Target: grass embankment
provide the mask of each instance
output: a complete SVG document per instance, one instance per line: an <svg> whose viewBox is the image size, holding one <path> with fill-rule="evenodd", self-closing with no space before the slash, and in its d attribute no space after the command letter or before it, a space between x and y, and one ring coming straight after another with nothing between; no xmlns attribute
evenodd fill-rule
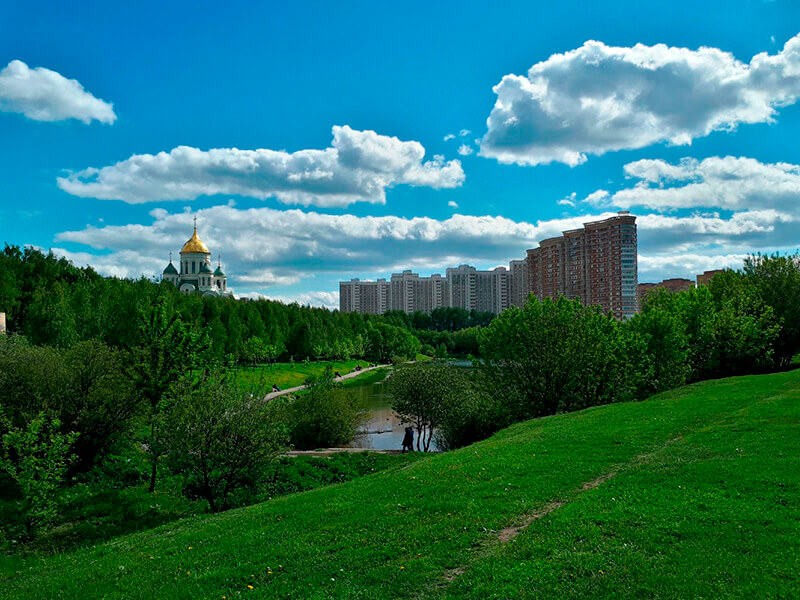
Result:
<svg viewBox="0 0 800 600"><path fill-rule="evenodd" d="M259 386L271 388L273 384L283 389L304 385L307 379L322 376L328 366L335 372L337 371L342 375L352 372L359 365L363 368L367 367L369 362L361 360L348 360L346 361L280 362L269 364L260 364L255 367L236 367L236 375L241 385L249 387Z"/></svg>
<svg viewBox="0 0 800 600"><path fill-rule="evenodd" d="M182 481L179 476L163 475L158 480L156 493L147 493L147 464L139 451L129 457L120 457L106 471L95 472L95 477L64 489L60 498L61 507L58 520L52 528L24 547L26 552L41 552L43 556L97 543L130 533L145 531L187 517L209 513L207 502L202 499L190 500L182 494ZM419 454L389 455L366 451L355 453L334 453L324 457L301 456L280 458L270 467L270 471L258 489L243 499L249 503L260 502L288 494L311 490L323 486L342 482L391 468L400 468L424 457ZM15 511L15 500L0 500L0 523L5 518L11 519ZM4 540L8 551L21 551L19 547Z"/></svg>
<svg viewBox="0 0 800 600"><path fill-rule="evenodd" d="M231 598L235 597L272 598L722 598L793 597L800 582L800 370L771 375L733 378L688 386L640 403L614 405L518 424L484 442L395 470L214 516L195 517L98 546L42 560L39 556L9 560L0 574L0 593L9 598ZM505 542L497 537L502 529L527 522L545 507L549 512Z"/></svg>

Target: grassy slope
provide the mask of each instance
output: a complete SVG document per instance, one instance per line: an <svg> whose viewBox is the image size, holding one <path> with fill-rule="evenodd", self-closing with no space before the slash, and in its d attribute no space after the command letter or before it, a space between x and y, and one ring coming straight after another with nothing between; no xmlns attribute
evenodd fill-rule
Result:
<svg viewBox="0 0 800 600"><path fill-rule="evenodd" d="M407 468L280 499L213 517L197 517L95 547L49 558L6 559L0 571L0 596L11 598L233 598L240 593L254 598L420 598L617 597L656 598L789 597L800 585L800 370L767 376L735 378L689 386L641 403L610 406L519 424L478 445L415 463ZM495 532L554 500L569 501L506 544L496 543ZM596 488L581 493L581 484L615 470L619 474ZM466 569L450 586L439 586L447 569ZM644 453L652 453L648 460L636 459Z"/></svg>

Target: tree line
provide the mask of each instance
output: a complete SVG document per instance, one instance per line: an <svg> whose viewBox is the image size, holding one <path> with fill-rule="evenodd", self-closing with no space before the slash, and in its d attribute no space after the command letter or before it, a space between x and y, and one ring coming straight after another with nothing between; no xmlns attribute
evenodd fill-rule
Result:
<svg viewBox="0 0 800 600"><path fill-rule="evenodd" d="M640 400L660 392L705 379L767 372L787 368L800 351L800 256L773 256L748 257L741 270L717 273L708 285L676 293L661 289L647 295L639 313L628 321L618 321L598 308L562 297L541 300L531 297L523 307L506 310L478 333L480 355L472 372L452 373L453 368L443 364L409 365L398 370L391 379L395 409L423 435L423 447L435 429L440 449L455 448L481 439L515 422L615 402Z"/></svg>

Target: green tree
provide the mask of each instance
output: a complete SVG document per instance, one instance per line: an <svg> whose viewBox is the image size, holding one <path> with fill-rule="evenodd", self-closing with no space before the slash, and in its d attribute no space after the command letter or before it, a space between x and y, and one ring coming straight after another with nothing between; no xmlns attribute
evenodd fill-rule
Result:
<svg viewBox="0 0 800 600"><path fill-rule="evenodd" d="M23 518L25 533L28 538L34 537L36 530L50 522L55 515L57 506L56 491L63 481L67 469L72 459L70 448L78 436L74 431L66 434L60 432L61 424L57 418L50 419L42 412L37 415L24 427L15 427L0 411L0 420L7 431L2 437L2 456L0 456L0 466L18 485L21 498L18 504Z"/></svg>
<svg viewBox="0 0 800 600"><path fill-rule="evenodd" d="M428 451L436 429L443 423L449 414L452 419L460 409L460 404L466 402L474 395L474 391L465 375L459 368L440 363L426 362L406 365L396 369L389 380L392 408L403 423L411 424L415 428L417 449Z"/></svg>
<svg viewBox="0 0 800 600"><path fill-rule="evenodd" d="M168 462L174 471L185 476L185 493L190 497L200 497L206 500L212 513L227 510L238 492L246 488L252 490L256 488L267 466L286 447L287 433L279 410L280 403L262 402L263 392L253 393L243 392L233 381L216 376L208 376L196 387L185 382L176 390L173 405L165 424L165 438L168 451Z"/></svg>
<svg viewBox="0 0 800 600"><path fill-rule="evenodd" d="M289 405L289 414L292 444L299 449L307 450L319 448L340 447L352 441L365 420L366 414L353 390L335 386L332 369L328 366L323 374L315 380L311 381L307 392L294 398Z"/></svg>
<svg viewBox="0 0 800 600"><path fill-rule="evenodd" d="M503 400L510 421L555 414L560 411L575 410L598 404L626 399L633 396L631 379L625 373L627 358L621 359L620 350L627 347L619 335L619 325L614 319L601 313L598 307L585 307L579 301L560 298L540 301L532 297L522 308L512 307L497 317L480 334L481 370L487 386Z"/></svg>
<svg viewBox="0 0 800 600"><path fill-rule="evenodd" d="M139 331L140 345L131 349L130 360L126 372L139 396L145 401L149 409L149 424L150 432L147 444L147 451L150 456L151 470L149 489L151 493L155 490L158 463L163 451L161 432L165 412L169 405L166 396L171 387L182 378L191 376L202 346L199 336L180 320L174 309L164 297L158 297L149 310L141 313Z"/></svg>
<svg viewBox="0 0 800 600"><path fill-rule="evenodd" d="M780 331L774 342L774 354L776 362L782 366L788 365L796 354L800 353L800 254L781 256L776 254L769 256L756 255L748 257L744 263L743 274L752 284L762 301L771 308L780 325ZM711 282L715 283L716 277Z"/></svg>

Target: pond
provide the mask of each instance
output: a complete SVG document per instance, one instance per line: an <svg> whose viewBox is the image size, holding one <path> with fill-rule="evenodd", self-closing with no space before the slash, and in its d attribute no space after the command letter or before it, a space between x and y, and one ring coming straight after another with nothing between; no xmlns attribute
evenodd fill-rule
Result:
<svg viewBox="0 0 800 600"><path fill-rule="evenodd" d="M352 447L377 450L392 449L401 450L405 426L400 421L391 408L390 402L391 398L388 389L388 383L383 381L352 388L368 411L368 418L363 428L363 433L357 437L350 445ZM435 442L431 442L431 450L436 450ZM416 445L416 431L415 433L415 447Z"/></svg>

